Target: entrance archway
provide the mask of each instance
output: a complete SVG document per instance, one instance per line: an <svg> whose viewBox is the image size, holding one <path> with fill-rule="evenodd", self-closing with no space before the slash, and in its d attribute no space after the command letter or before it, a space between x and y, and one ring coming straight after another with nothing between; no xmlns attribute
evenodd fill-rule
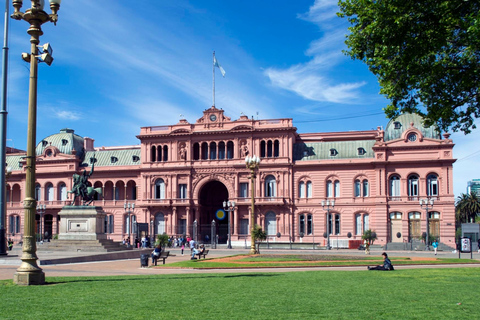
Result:
<svg viewBox="0 0 480 320"><path fill-rule="evenodd" d="M206 236L210 237L211 233L211 224L213 220L215 220L217 227L216 227L219 243L227 243L228 227L228 217L222 220L218 220L215 215L218 209L223 209L223 201L228 200L228 191L224 184L215 180L207 183L203 186L200 192L199 201L200 206L199 208L200 218L198 232L199 239L206 242Z"/></svg>

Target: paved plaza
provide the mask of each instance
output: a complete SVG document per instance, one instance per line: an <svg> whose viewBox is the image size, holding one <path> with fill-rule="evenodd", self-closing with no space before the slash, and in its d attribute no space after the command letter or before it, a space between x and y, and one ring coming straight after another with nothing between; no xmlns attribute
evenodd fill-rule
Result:
<svg viewBox="0 0 480 320"><path fill-rule="evenodd" d="M145 253L150 253L151 248L144 251L138 250L128 252L136 258L122 259L114 259L121 253L110 253L111 257L105 258L105 254L100 256L102 261L95 261L51 264L43 265L45 262L66 261L73 259L95 260L95 256L100 254L45 251L37 251L38 263L45 273L45 277L82 276L108 276L131 275L174 274L209 273L256 272L282 272L324 270L343 270L347 271L366 270L365 266L335 267L269 268L227 269L191 269L169 268L140 268L140 254ZM12 279L16 269L20 266L21 248L17 246L6 256L0 257L0 280ZM261 254L317 254L340 255L356 255L363 256L365 252L357 250L275 250L262 249ZM223 257L239 254L249 254L249 249L237 248L232 249L221 248L209 250L208 258ZM435 257L433 251L387 251L390 257L403 256L401 257ZM402 269L425 268L479 267L479 264L459 264L457 265L395 265L396 270ZM176 262L190 259L189 250L185 250L183 257L179 248L169 248L171 256L166 259L166 265ZM458 258L458 253L446 252L438 252L437 258ZM382 250L373 250L370 255L381 257ZM472 258L480 262L480 253L473 252ZM470 253L462 253L460 258L470 260Z"/></svg>

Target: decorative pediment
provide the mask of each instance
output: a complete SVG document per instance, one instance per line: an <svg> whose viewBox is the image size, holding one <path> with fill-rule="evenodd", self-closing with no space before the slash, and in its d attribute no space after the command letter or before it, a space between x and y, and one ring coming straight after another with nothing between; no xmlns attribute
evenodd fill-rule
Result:
<svg viewBox="0 0 480 320"><path fill-rule="evenodd" d="M203 115L201 118L196 121L196 123L205 124L220 124L227 121L231 121L231 118L224 115L224 110L220 109L218 109L214 106L211 107L211 108L204 110Z"/></svg>

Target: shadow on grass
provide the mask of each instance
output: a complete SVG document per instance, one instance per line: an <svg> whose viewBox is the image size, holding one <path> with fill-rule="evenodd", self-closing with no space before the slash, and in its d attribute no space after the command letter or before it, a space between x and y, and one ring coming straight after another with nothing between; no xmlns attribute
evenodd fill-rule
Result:
<svg viewBox="0 0 480 320"><path fill-rule="evenodd" d="M156 281L164 279L165 280L203 279L233 278L250 277L274 277L282 275L278 273L273 274L269 273L243 273L241 274L203 275L198 274L194 275L176 276L155 275L149 276L118 276L94 277L89 277L67 278L59 280L53 277L51 281L47 278L45 285L54 285L71 283L104 282L112 282L135 281L150 281L154 280Z"/></svg>

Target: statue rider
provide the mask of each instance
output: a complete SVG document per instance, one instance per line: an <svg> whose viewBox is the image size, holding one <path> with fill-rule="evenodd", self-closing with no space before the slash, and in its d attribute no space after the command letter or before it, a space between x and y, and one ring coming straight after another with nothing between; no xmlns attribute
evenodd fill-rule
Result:
<svg viewBox="0 0 480 320"><path fill-rule="evenodd" d="M81 197L81 199L85 199L87 196L88 178L93 174L94 170L95 161L95 157L93 157L93 162L92 167L90 173L87 173L86 168L81 175L75 174L73 176L73 180L74 184L72 190L68 193L73 193Z"/></svg>

